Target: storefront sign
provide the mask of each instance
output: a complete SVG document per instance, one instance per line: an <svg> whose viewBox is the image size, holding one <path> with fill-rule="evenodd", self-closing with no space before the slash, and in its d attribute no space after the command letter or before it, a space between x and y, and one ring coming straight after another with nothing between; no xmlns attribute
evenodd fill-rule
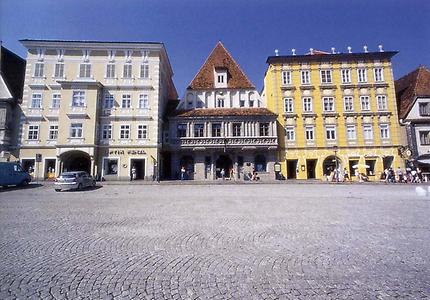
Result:
<svg viewBox="0 0 430 300"><path fill-rule="evenodd" d="M143 155L147 153L143 150L110 150L109 153L109 155L123 155L127 154L128 155Z"/></svg>

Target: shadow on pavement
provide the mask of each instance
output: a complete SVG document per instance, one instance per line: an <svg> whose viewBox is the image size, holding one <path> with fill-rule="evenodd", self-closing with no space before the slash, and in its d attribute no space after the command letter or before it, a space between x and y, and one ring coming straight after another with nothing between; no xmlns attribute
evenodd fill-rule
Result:
<svg viewBox="0 0 430 300"><path fill-rule="evenodd" d="M0 187L0 193L3 192L18 190L22 190L29 189L38 188L43 186L42 184L30 183L30 184L22 186L16 186Z"/></svg>
<svg viewBox="0 0 430 300"><path fill-rule="evenodd" d="M58 192L82 192L98 190L99 189L103 187L101 185L97 185L93 187L88 187L78 190L78 189L62 190Z"/></svg>

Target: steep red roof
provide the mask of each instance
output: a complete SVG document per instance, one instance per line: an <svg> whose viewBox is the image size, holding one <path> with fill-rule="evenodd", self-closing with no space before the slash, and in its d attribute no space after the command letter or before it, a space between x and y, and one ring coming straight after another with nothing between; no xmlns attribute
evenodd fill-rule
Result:
<svg viewBox="0 0 430 300"><path fill-rule="evenodd" d="M430 71L426 66L421 66L410 73L395 81L396 96L398 105L399 113L399 118L404 119L412 107L415 101L416 97L423 97L427 96L430 97Z"/></svg>
<svg viewBox="0 0 430 300"><path fill-rule="evenodd" d="M202 108L197 108L199 109L183 110L174 112L174 115L180 117L197 117L218 116L272 116L276 117L276 114L265 108L216 108L212 109Z"/></svg>
<svg viewBox="0 0 430 300"><path fill-rule="evenodd" d="M226 69L228 73L227 88L236 89L246 88L247 89L255 89L255 87L247 77L240 67L220 41L219 41L189 85L187 89L214 89L214 68L222 68Z"/></svg>

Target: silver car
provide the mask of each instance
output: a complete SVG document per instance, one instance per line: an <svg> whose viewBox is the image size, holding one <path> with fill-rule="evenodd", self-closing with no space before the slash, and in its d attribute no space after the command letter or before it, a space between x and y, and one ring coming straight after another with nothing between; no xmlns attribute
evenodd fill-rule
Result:
<svg viewBox="0 0 430 300"><path fill-rule="evenodd" d="M74 171L72 172L63 172L60 176L56 178L55 183L55 191L60 191L66 189L77 189L79 190L88 187L93 187L97 184L94 178L86 172L82 171Z"/></svg>

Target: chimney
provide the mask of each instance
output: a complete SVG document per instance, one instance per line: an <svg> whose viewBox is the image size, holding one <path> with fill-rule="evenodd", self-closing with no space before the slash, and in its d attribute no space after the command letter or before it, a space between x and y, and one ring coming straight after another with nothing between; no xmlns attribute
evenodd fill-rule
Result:
<svg viewBox="0 0 430 300"><path fill-rule="evenodd" d="M293 48L291 51L292 51L292 55L295 56L296 54L296 49Z"/></svg>
<svg viewBox="0 0 430 300"><path fill-rule="evenodd" d="M369 46L365 45L363 47L365 53L368 53L368 47Z"/></svg>
<svg viewBox="0 0 430 300"><path fill-rule="evenodd" d="M314 50L315 49L311 48L308 50L310 51L310 55L313 55L314 54Z"/></svg>
<svg viewBox="0 0 430 300"><path fill-rule="evenodd" d="M275 51L275 56L279 56L279 50L277 49L273 50Z"/></svg>
<svg viewBox="0 0 430 300"><path fill-rule="evenodd" d="M353 47L349 46L346 48L348 49L348 53L352 53L352 48Z"/></svg>
<svg viewBox="0 0 430 300"><path fill-rule="evenodd" d="M378 45L379 51L380 52L384 52L383 47L383 45Z"/></svg>
<svg viewBox="0 0 430 300"><path fill-rule="evenodd" d="M332 54L336 54L335 47L331 47Z"/></svg>

